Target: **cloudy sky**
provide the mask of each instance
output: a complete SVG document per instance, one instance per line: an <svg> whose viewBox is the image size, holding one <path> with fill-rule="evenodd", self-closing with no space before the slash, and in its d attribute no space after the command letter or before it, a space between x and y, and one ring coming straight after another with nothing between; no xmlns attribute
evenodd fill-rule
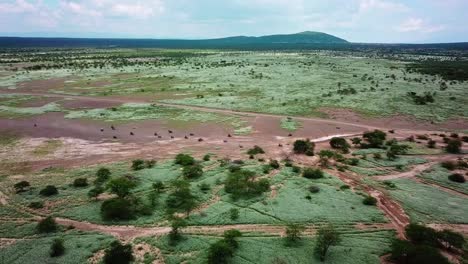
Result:
<svg viewBox="0 0 468 264"><path fill-rule="evenodd" d="M248 35L253 36L282 33L294 33L308 30L326 32L354 42L405 43L436 42L457 42L468 41L468 0L302 0L0 0L0 35L19 36L109 37L184 38L209 38L240 35Z"/></svg>

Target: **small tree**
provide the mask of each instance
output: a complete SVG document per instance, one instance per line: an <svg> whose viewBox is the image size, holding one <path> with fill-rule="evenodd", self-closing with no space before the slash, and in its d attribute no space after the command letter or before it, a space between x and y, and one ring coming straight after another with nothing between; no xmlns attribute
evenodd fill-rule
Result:
<svg viewBox="0 0 468 264"><path fill-rule="evenodd" d="M361 144L362 140L361 138L356 137L351 139L352 144L356 146Z"/></svg>
<svg viewBox="0 0 468 264"><path fill-rule="evenodd" d="M106 187L110 190L110 192L115 194L120 197L124 197L128 195L130 193L131 189L135 187L136 186L135 182L134 182L126 177L121 177L110 180Z"/></svg>
<svg viewBox="0 0 468 264"><path fill-rule="evenodd" d="M233 220L237 220L239 217L239 210L236 208L231 208L229 212L230 216L230 219Z"/></svg>
<svg viewBox="0 0 468 264"><path fill-rule="evenodd" d="M57 257L63 255L65 251L64 243L63 239L57 238L58 239L54 239L51 245L49 254L51 258L52 257Z"/></svg>
<svg viewBox="0 0 468 264"><path fill-rule="evenodd" d="M17 183L14 186L14 187L16 191L16 193L19 193L24 192L30 187L30 183L27 181L21 181Z"/></svg>
<svg viewBox="0 0 468 264"><path fill-rule="evenodd" d="M327 225L327 226L319 228L317 232L317 239L314 251L316 255L321 261L325 261L328 251L331 246L335 246L339 244L341 240L339 233L336 231L332 225Z"/></svg>
<svg viewBox="0 0 468 264"><path fill-rule="evenodd" d="M296 243L300 238L301 233L305 230L305 227L303 225L295 224L289 224L286 228L286 244L289 245Z"/></svg>
<svg viewBox="0 0 468 264"><path fill-rule="evenodd" d="M315 144L308 139L304 140L296 140L294 143L293 149L294 153L299 154L305 154L309 156L313 156L314 154L314 152Z"/></svg>
<svg viewBox="0 0 468 264"><path fill-rule="evenodd" d="M84 187L88 186L88 183L86 178L78 178L74 180L73 185L75 187Z"/></svg>
<svg viewBox="0 0 468 264"><path fill-rule="evenodd" d="M372 205L372 206L377 204L377 199L371 196L366 196L363 200L363 204L366 205Z"/></svg>
<svg viewBox="0 0 468 264"><path fill-rule="evenodd" d="M131 263L134 259L134 257L132 253L132 249L131 245L122 245L119 241L115 240L117 241L112 242L110 248L106 249L105 252L104 259L103 259L105 264L126 264Z"/></svg>
<svg viewBox="0 0 468 264"><path fill-rule="evenodd" d="M97 180L95 181L98 181L102 183L106 181L110 178L111 174L110 170L106 168L102 167L101 168L100 167L96 173Z"/></svg>
<svg viewBox="0 0 468 264"><path fill-rule="evenodd" d="M237 249L238 247L238 241L235 239L242 236L242 234L239 230L233 229L229 230L226 230L223 235L224 239L232 248Z"/></svg>
<svg viewBox="0 0 468 264"><path fill-rule="evenodd" d="M159 181L156 181L156 182L152 184L153 189L157 191L159 193L160 193L164 190L165 186L164 186L163 182Z"/></svg>
<svg viewBox="0 0 468 264"><path fill-rule="evenodd" d="M349 151L350 146L348 142L347 142L345 138L339 137L333 137L330 141L330 146L335 149L339 149L343 151L343 153L348 153Z"/></svg>
<svg viewBox="0 0 468 264"><path fill-rule="evenodd" d="M36 228L39 233L49 233L57 231L58 227L57 222L56 224L55 220L51 217L50 216L43 219L37 224Z"/></svg>
<svg viewBox="0 0 468 264"><path fill-rule="evenodd" d="M250 155L264 154L265 152L262 148L256 145L255 146L247 151L247 154Z"/></svg>
<svg viewBox="0 0 468 264"><path fill-rule="evenodd" d="M455 173L448 176L449 181L450 180L457 183L465 183L466 181L465 177L461 174L459 173Z"/></svg>
<svg viewBox="0 0 468 264"><path fill-rule="evenodd" d="M185 178L190 179L198 178L202 176L203 174L203 169L201 165L199 164L196 164L192 165L183 167L183 169L182 174L183 174Z"/></svg>
<svg viewBox="0 0 468 264"><path fill-rule="evenodd" d="M133 159L131 168L136 171L141 170L145 168L145 161L141 159L136 159L138 160L134 160Z"/></svg>
<svg viewBox="0 0 468 264"><path fill-rule="evenodd" d="M364 133L363 138L369 143L367 144L361 144L361 146L369 148L380 148L383 144L386 138L386 133L382 131L378 130L373 130L375 131Z"/></svg>
<svg viewBox="0 0 468 264"><path fill-rule="evenodd" d="M439 238L439 242L448 250L452 250L453 248L462 249L465 243L465 239L463 235L454 232L446 229L437 233L437 237Z"/></svg>
<svg viewBox="0 0 468 264"><path fill-rule="evenodd" d="M40 193L40 195L46 196L50 196L58 194L58 191L56 187L52 185L47 185L46 187L42 189L39 193Z"/></svg>
<svg viewBox="0 0 468 264"><path fill-rule="evenodd" d="M446 149L447 152L450 153L455 154L459 154L461 151L462 142L458 139L450 139L447 144Z"/></svg>
<svg viewBox="0 0 468 264"><path fill-rule="evenodd" d="M101 215L104 220L128 220L133 218L135 214L135 206L130 200L122 198L115 198L104 201L101 206Z"/></svg>
<svg viewBox="0 0 468 264"><path fill-rule="evenodd" d="M222 240L220 240L211 245L209 249L208 258L208 263L211 264L224 264L228 263L230 258L234 255L234 250L226 241Z"/></svg>
<svg viewBox="0 0 468 264"><path fill-rule="evenodd" d="M185 220L181 218L174 218L171 223L171 230L169 234L169 242L171 245L175 245L178 241L179 242L182 237L180 230L182 228L187 226L187 224Z"/></svg>
<svg viewBox="0 0 468 264"><path fill-rule="evenodd" d="M187 154L178 154L175 158L175 164L181 165L183 166L187 166L194 165L195 163L195 159L191 156Z"/></svg>
<svg viewBox="0 0 468 264"><path fill-rule="evenodd" d="M305 168L303 171L303 177L310 179L316 179L323 178L324 176L324 174L322 170L313 168Z"/></svg>
<svg viewBox="0 0 468 264"><path fill-rule="evenodd" d="M280 165L278 161L276 160L270 160L269 166L274 169L279 169L280 167Z"/></svg>

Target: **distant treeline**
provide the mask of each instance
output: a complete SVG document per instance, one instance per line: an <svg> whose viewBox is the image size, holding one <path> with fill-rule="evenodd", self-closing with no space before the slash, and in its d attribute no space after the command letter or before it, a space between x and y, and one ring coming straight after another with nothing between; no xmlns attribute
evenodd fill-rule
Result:
<svg viewBox="0 0 468 264"><path fill-rule="evenodd" d="M437 75L441 76L445 80L468 81L468 61L441 61L427 60L413 63L408 65L407 67L410 72L412 71L422 73L422 74Z"/></svg>
<svg viewBox="0 0 468 264"><path fill-rule="evenodd" d="M154 39L105 39L83 38L44 38L0 37L0 48L81 48L85 47L100 48L160 48L183 49L217 49L240 50L335 50L358 51L371 49L386 53L399 52L404 51L414 53L429 54L435 50L453 50L468 51L468 43L428 44L373 44L351 43L335 43L325 44L303 43L260 43L244 42L240 39L235 41L228 41L224 39L200 40L174 40L166 39L162 40Z"/></svg>

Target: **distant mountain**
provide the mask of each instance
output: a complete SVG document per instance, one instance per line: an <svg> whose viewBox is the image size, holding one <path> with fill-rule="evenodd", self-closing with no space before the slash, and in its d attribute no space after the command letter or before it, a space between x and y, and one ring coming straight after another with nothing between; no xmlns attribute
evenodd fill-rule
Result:
<svg viewBox="0 0 468 264"><path fill-rule="evenodd" d="M227 44L282 44L280 43L289 44L338 44L349 43L345 40L335 36L320 32L304 31L306 32L302 32L294 34L290 34L270 35L258 37L254 37L240 36L223 38L206 40L198 40L201 41L205 41L222 43Z"/></svg>

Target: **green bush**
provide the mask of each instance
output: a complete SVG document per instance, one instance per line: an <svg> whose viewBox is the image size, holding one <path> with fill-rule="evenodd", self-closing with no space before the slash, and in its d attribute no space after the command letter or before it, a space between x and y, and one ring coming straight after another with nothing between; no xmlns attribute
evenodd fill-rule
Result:
<svg viewBox="0 0 468 264"><path fill-rule="evenodd" d="M324 174L322 170L315 168L305 168L303 171L302 176L308 179L319 179L324 177Z"/></svg>
<svg viewBox="0 0 468 264"><path fill-rule="evenodd" d="M210 156L211 155L207 154L205 156L204 154L203 161L210 161Z"/></svg>
<svg viewBox="0 0 468 264"><path fill-rule="evenodd" d="M255 172L244 170L240 170L238 171L229 173L229 174L225 182L225 191L231 194L237 198L243 196L253 196L262 194L264 192L269 190L270 185L268 179L262 179L258 181L255 181Z"/></svg>
<svg viewBox="0 0 468 264"><path fill-rule="evenodd" d="M58 190L55 186L51 185L47 185L46 187L39 191L40 195L45 196L51 196L56 195L58 194Z"/></svg>
<svg viewBox="0 0 468 264"><path fill-rule="evenodd" d="M104 220L129 220L134 218L136 213L134 204L130 200L122 198L115 198L104 201L101 206L101 215Z"/></svg>
<svg viewBox="0 0 468 264"><path fill-rule="evenodd" d="M310 191L308 192L314 193L318 193L320 190L321 189L317 186L311 185L313 186L309 186L308 190Z"/></svg>
<svg viewBox="0 0 468 264"><path fill-rule="evenodd" d="M264 154L265 152L262 148L256 145L255 146L247 151L247 154L250 155Z"/></svg>
<svg viewBox="0 0 468 264"><path fill-rule="evenodd" d="M179 154L175 157L175 164L176 164L183 166L190 166L195 164L195 159L191 156L187 154L181 154L183 153Z"/></svg>
<svg viewBox="0 0 468 264"><path fill-rule="evenodd" d="M78 178L74 180L73 185L75 187L87 187L88 185L87 179L85 178Z"/></svg>
<svg viewBox="0 0 468 264"><path fill-rule="evenodd" d="M361 143L361 147L364 148L381 148L386 138L386 133L382 131L378 130L375 130L371 132L367 132L363 134L363 138L368 142L366 143Z"/></svg>
<svg viewBox="0 0 468 264"><path fill-rule="evenodd" d="M41 201L32 201L34 202L29 202L31 203L27 206L30 208L35 209L40 209L44 207L44 203Z"/></svg>
<svg viewBox="0 0 468 264"><path fill-rule="evenodd" d="M128 178L129 177L121 176L123 177L115 178L108 182L107 187L110 191L111 193L115 194L120 197L124 197L130 194L131 189L133 189L136 185L136 183Z"/></svg>
<svg viewBox="0 0 468 264"><path fill-rule="evenodd" d="M370 205L372 206L377 204L377 199L371 196L368 196L363 199L363 204L366 205Z"/></svg>
<svg viewBox="0 0 468 264"><path fill-rule="evenodd" d="M102 167L101 169L100 167L96 173L96 177L95 184L102 184L106 182L110 177L111 173L109 169L105 168Z"/></svg>
<svg viewBox="0 0 468 264"><path fill-rule="evenodd" d="M65 251L64 243L63 239L57 238L58 239L54 239L51 245L49 254L51 258L52 257L57 257L63 255Z"/></svg>
<svg viewBox="0 0 468 264"><path fill-rule="evenodd" d="M105 250L105 254L103 260L104 264L126 264L131 263L134 259L134 257L132 253L132 249L131 245L122 245L119 241L115 240L117 241L112 242L109 248Z"/></svg>
<svg viewBox="0 0 468 264"><path fill-rule="evenodd" d="M462 144L461 140L457 139L451 139L447 142L446 151L449 153L455 154L459 154L461 151Z"/></svg>
<svg viewBox="0 0 468 264"><path fill-rule="evenodd" d="M279 169L280 167L280 165L278 161L276 160L270 160L269 166L274 169Z"/></svg>
<svg viewBox="0 0 468 264"><path fill-rule="evenodd" d="M307 139L305 140L296 140L294 143L293 149L294 153L299 154L305 154L309 156L313 156L314 154L315 143L309 141L311 140Z"/></svg>
<svg viewBox="0 0 468 264"><path fill-rule="evenodd" d="M454 182L461 183L465 183L466 181L465 177L461 174L457 173L455 173L450 175L449 174L448 179Z"/></svg>
<svg viewBox="0 0 468 264"><path fill-rule="evenodd" d="M97 186L95 187L90 190L89 189L88 196L90 198L97 198L100 194L104 192L104 188L100 186Z"/></svg>
<svg viewBox="0 0 468 264"><path fill-rule="evenodd" d="M25 191L30 187L30 183L27 181L21 181L17 183L14 186L14 187L16 191L16 193L20 193Z"/></svg>
<svg viewBox="0 0 468 264"><path fill-rule="evenodd" d="M348 142L347 142L345 138L339 137L333 137L330 141L329 143L331 147L335 149L339 149L343 151L344 153L348 153L349 151L350 146Z"/></svg>
<svg viewBox="0 0 468 264"><path fill-rule="evenodd" d="M185 178L190 179L198 178L202 176L203 174L203 170L201 165L199 164L196 164L192 165L183 167L183 169L182 173Z"/></svg>
<svg viewBox="0 0 468 264"><path fill-rule="evenodd" d="M136 171L141 170L145 168L145 161L141 159L136 159L138 160L134 160L133 159L131 168Z"/></svg>
<svg viewBox="0 0 468 264"><path fill-rule="evenodd" d="M239 210L236 208L231 208L229 212L230 216L230 219L233 220L237 220L239 217Z"/></svg>
<svg viewBox="0 0 468 264"><path fill-rule="evenodd" d="M437 249L426 245L414 245L408 241L400 240L394 240L391 246L391 252L390 259L399 264L422 264L420 263L429 264L449 264L450 262L443 256L440 253Z"/></svg>
<svg viewBox="0 0 468 264"><path fill-rule="evenodd" d="M58 230L58 226L54 219L53 218L49 216L50 217L47 217L38 222L36 228L39 233L48 233L55 232Z"/></svg>

